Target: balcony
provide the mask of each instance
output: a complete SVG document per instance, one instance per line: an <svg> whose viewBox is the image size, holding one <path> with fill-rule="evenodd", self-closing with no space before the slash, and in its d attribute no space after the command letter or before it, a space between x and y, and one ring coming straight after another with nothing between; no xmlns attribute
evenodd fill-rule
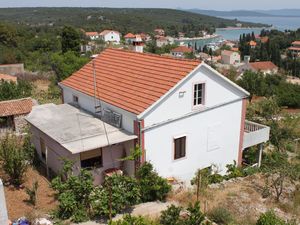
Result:
<svg viewBox="0 0 300 225"><path fill-rule="evenodd" d="M244 135L243 148L244 149L260 144L261 144L268 141L269 139L270 132L270 128L267 126L253 122L249 121L245 121Z"/></svg>

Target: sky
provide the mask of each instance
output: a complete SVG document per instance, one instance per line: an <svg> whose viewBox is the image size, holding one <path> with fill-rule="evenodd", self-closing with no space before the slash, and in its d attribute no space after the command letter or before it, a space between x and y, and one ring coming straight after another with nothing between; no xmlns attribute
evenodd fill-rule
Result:
<svg viewBox="0 0 300 225"><path fill-rule="evenodd" d="M4 8L7 7L61 7L65 6L76 7L121 7L136 8L180 8L185 9L198 8L203 9L226 10L231 10L244 9L248 10L259 9L271 9L294 8L300 8L300 0L287 0L283 1L277 0L253 0L249 1L243 0L0 0L0 7Z"/></svg>

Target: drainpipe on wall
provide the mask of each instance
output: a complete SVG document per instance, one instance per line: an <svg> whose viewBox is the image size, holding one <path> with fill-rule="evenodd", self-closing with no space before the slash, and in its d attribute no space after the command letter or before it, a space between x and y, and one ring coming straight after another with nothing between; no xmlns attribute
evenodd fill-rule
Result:
<svg viewBox="0 0 300 225"><path fill-rule="evenodd" d="M139 120L138 122L139 138L139 145L142 151L142 155L140 161L141 164L145 162L145 156L144 141L144 130L143 132L144 124L144 120Z"/></svg>

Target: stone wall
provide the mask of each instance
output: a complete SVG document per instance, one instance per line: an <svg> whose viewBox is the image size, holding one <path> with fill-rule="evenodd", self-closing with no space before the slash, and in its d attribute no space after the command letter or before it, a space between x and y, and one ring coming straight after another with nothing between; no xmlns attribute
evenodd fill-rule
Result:
<svg viewBox="0 0 300 225"><path fill-rule="evenodd" d="M21 134L24 133L26 128L28 124L26 120L25 121L25 116L26 118L27 114L22 114L24 115L18 115L14 116L15 130L15 131L17 134Z"/></svg>
<svg viewBox="0 0 300 225"><path fill-rule="evenodd" d="M24 64L3 64L5 65L0 65L0 73L6 74L13 75L13 76L21 74L23 75L24 73Z"/></svg>

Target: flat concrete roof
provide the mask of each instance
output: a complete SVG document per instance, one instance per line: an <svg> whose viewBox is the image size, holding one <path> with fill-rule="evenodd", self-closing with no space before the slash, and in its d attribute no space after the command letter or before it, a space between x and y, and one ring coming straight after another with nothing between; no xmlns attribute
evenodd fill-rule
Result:
<svg viewBox="0 0 300 225"><path fill-rule="evenodd" d="M122 129L110 125L95 117L87 112L68 104L54 105L56 104L46 104L44 105L34 106L30 114L25 118L28 122L56 141L73 154L79 153L127 141L132 140L138 137Z"/></svg>

